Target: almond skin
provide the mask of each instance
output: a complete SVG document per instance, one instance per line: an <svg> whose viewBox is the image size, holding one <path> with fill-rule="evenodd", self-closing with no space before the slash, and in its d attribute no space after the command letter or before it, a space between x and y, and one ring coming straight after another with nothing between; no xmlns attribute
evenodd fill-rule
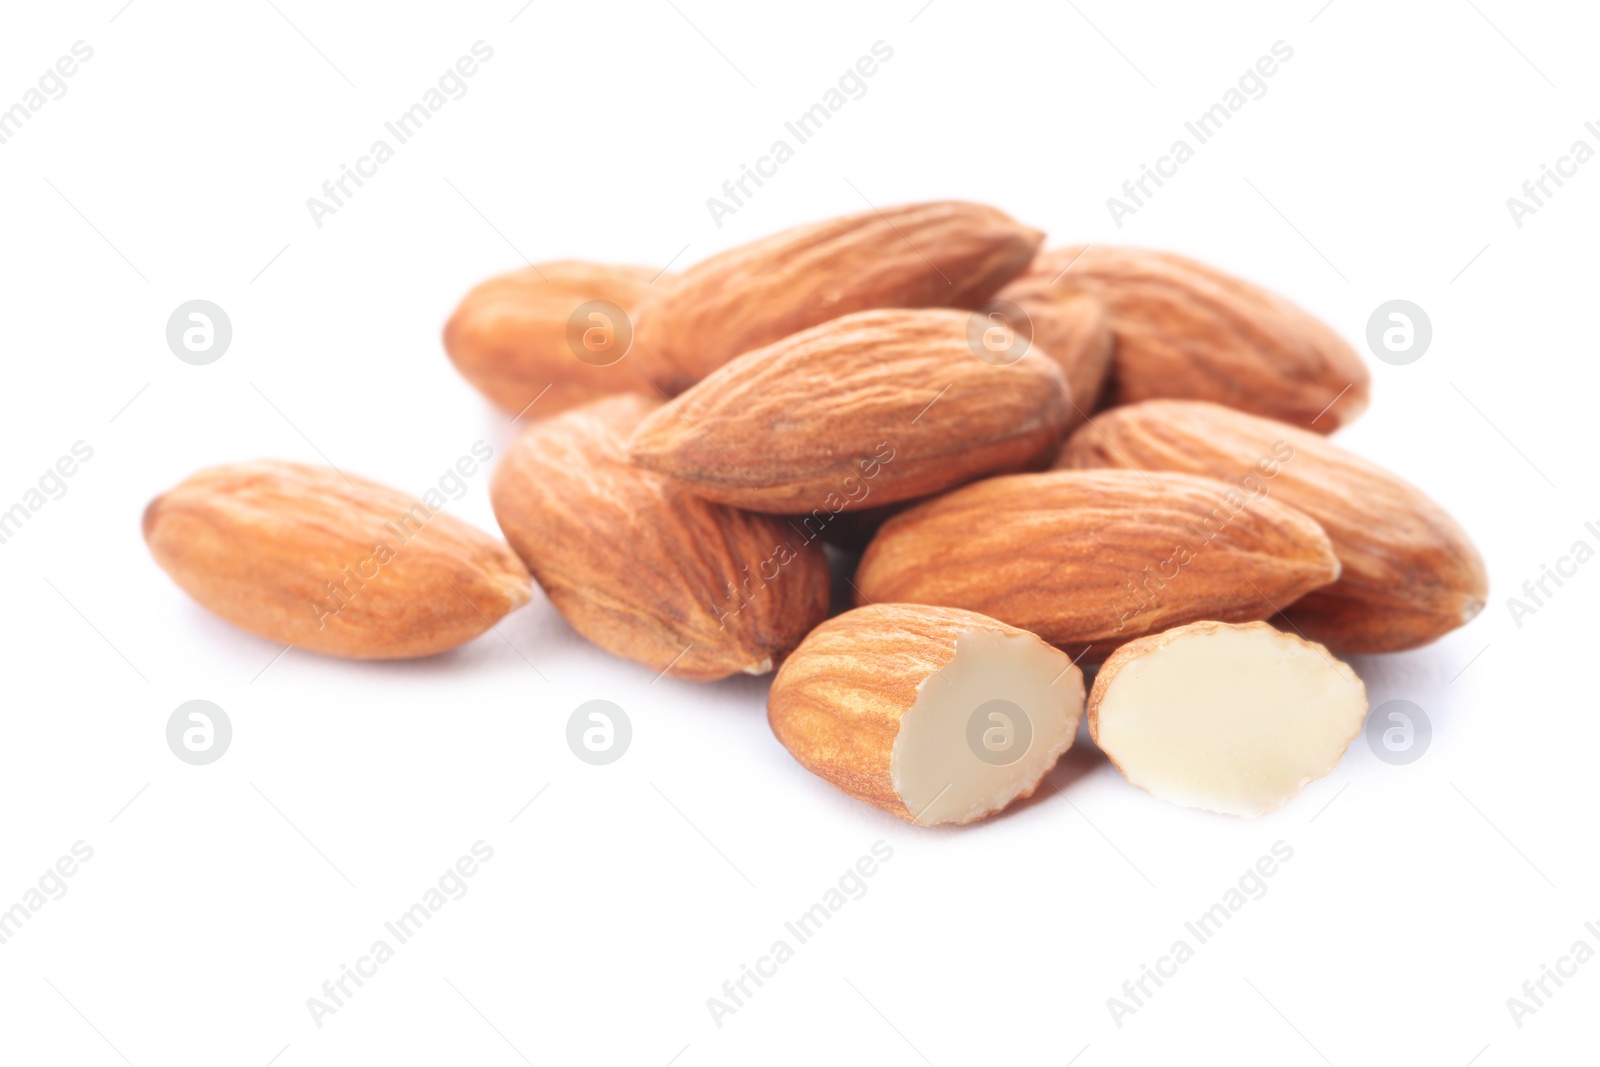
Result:
<svg viewBox="0 0 1600 1067"><path fill-rule="evenodd" d="M1267 498L1236 509L1227 484L1186 474L1107 471L1062 471L994 477L944 495L888 520L865 552L855 578L859 603L908 602L966 608L1030 631L1073 654L1097 660L1130 639L1196 620L1251 621L1266 619L1282 607L1338 577L1339 567L1326 534L1307 515Z"/></svg>
<svg viewBox="0 0 1600 1067"><path fill-rule="evenodd" d="M736 359L643 422L629 448L636 464L672 477L705 498L758 511L787 514L860 510L930 494L992 472L1022 467L1062 435L1073 410L1058 366L1033 351L1007 366L990 365L974 355L967 342L968 314L949 310L885 310L858 313L818 326Z"/></svg>
<svg viewBox="0 0 1600 1067"><path fill-rule="evenodd" d="M973 822L1029 795L1071 744L1085 702L1082 675L1067 656L1032 635L973 612L921 605L887 604L854 609L826 622L811 633L777 673L769 694L768 719L777 738L804 767L844 792L907 821L923 825ZM1027 753L1006 768L986 767L970 749L966 730L971 714L995 698L1007 699L1033 723Z"/></svg>
<svg viewBox="0 0 1600 1067"><path fill-rule="evenodd" d="M1073 426L1080 424L1095 411L1110 373L1115 346L1110 317L1101 301L1092 294L1067 290L1052 284L1055 274L1036 263L1036 267L1003 289L985 309L997 309L1003 301L1016 305L1026 314L1033 347L1056 361L1063 371L1074 407Z"/></svg>
<svg viewBox="0 0 1600 1067"><path fill-rule="evenodd" d="M1313 433L1206 402L1151 401L1106 412L1078 431L1063 449L1058 465L1064 468L1128 467L1206 475L1234 483L1251 495L1266 494L1311 516L1325 529L1342 564L1341 579L1286 608L1285 620L1306 636L1342 654L1397 651L1425 645L1473 618L1487 602L1487 580L1483 561L1464 531L1436 504L1409 483Z"/></svg>
<svg viewBox="0 0 1600 1067"><path fill-rule="evenodd" d="M270 460L209 468L195 474L149 503L143 518L143 535L157 563L200 604L238 626L270 640L332 655L363 659L421 657L450 649L476 637L532 596L527 570L502 541L398 491L326 468Z"/></svg>
<svg viewBox="0 0 1600 1067"><path fill-rule="evenodd" d="M625 395L604 399L532 425L514 444L492 480L491 498L499 524L560 613L581 634L609 652L684 679L712 680L738 673L767 673L827 614L829 571L819 544L807 541L785 522L702 501L665 478L627 462L625 439L659 403L640 396Z"/></svg>
<svg viewBox="0 0 1600 1067"><path fill-rule="evenodd" d="M679 274L639 323L639 339L657 385L673 394L681 391L739 355L839 316L868 309L933 307L976 308L1028 267L1044 236L986 205L946 201L890 207L800 226L716 255Z"/></svg>
<svg viewBox="0 0 1600 1067"><path fill-rule="evenodd" d="M472 289L463 299L444 328L443 343L455 367L493 404L514 416L527 410L530 418L555 414L597 397L622 392L655 393L640 372L638 353L615 351L631 340L633 327L658 272L641 267L615 266L575 261L559 261L536 265L489 279ZM622 309L630 323L580 316L580 330L572 331L570 321L580 306L595 300L607 301Z"/></svg>
<svg viewBox="0 0 1600 1067"><path fill-rule="evenodd" d="M1331 328L1282 297L1233 276L1175 254L1132 248L1092 246L1055 249L1041 256L1034 270L1060 276L1052 286L1064 292L1095 294L1106 306L1117 343L1105 407L1161 398L1207 400L1328 434L1355 419L1368 405L1369 374L1359 355Z"/></svg>

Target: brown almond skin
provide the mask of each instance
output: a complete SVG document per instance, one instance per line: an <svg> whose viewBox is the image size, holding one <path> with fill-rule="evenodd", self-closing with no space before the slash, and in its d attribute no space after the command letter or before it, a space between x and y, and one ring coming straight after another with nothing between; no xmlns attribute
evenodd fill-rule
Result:
<svg viewBox="0 0 1600 1067"><path fill-rule="evenodd" d="M1060 276L1053 288L1097 296L1106 306L1117 341L1105 408L1160 398L1207 400L1328 434L1354 420L1368 405L1369 373L1357 353L1330 327L1281 296L1213 268L1175 254L1127 247L1092 246L1055 249L1041 256L1034 270Z"/></svg>
<svg viewBox="0 0 1600 1067"><path fill-rule="evenodd" d="M1266 494L1311 516L1325 529L1342 564L1341 579L1285 608L1285 621L1308 637L1341 654L1399 651L1427 644L1472 619L1486 603L1488 592L1484 562L1466 534L1438 505L1409 483L1315 434L1213 404L1181 401L1151 401L1105 412L1072 436L1057 462L1061 468L1127 468L1178 471L1211 476L1239 485L1249 478L1249 492Z"/></svg>
<svg viewBox="0 0 1600 1067"><path fill-rule="evenodd" d="M737 356L823 322L857 311L879 308L976 308L1028 267L1044 236L988 205L943 201L887 207L800 226L715 255L681 273L637 325L641 350L648 354L650 377L669 394L680 392Z"/></svg>
<svg viewBox="0 0 1600 1067"><path fill-rule="evenodd" d="M1116 344L1110 317L1103 303L1093 294L1060 288L1052 284L1056 272L1040 267L1036 261L1036 267L1003 289L984 309L998 309L1003 301L1019 307L1027 317L1026 328L1031 331L1031 345L1057 362L1063 371L1074 407L1072 425L1079 425L1095 412L1110 373Z"/></svg>
<svg viewBox="0 0 1600 1067"><path fill-rule="evenodd" d="M579 633L607 651L680 678L708 681L739 673L760 674L771 670L828 612L829 572L819 543L807 541L785 522L700 500L663 477L628 463L624 449L628 434L659 404L642 396L624 395L597 401L531 426L514 444L491 482L491 501L502 529L557 609Z"/></svg>
<svg viewBox="0 0 1600 1067"><path fill-rule="evenodd" d="M860 510L927 495L992 472L1023 467L1062 436L1072 411L1059 367L1034 351L1006 366L991 365L976 357L967 344L967 313L936 309L864 311L818 326L736 359L645 420L631 442L630 455L640 466L670 476L707 499L759 511L792 515Z"/></svg>
<svg viewBox="0 0 1600 1067"><path fill-rule="evenodd" d="M502 540L390 488L328 468L276 461L258 461L204 469L150 502L143 515L143 533L154 559L195 601L239 627L270 640L336 656L363 659L424 657L453 648L475 637L532 597L528 572Z"/></svg>
<svg viewBox="0 0 1600 1067"><path fill-rule="evenodd" d="M546 417L602 396L623 392L656 393L640 372L640 355L631 349L614 361L605 344L616 347L628 340L658 272L646 268L557 260L493 277L469 291L444 327L443 342L449 356L462 375L499 408L513 415L525 413L527 418ZM569 321L580 306L598 299L620 306L630 322L610 322L611 336L596 332L596 348L584 347L580 331L576 349L569 335ZM579 320L604 330L607 325L584 317Z"/></svg>
<svg viewBox="0 0 1600 1067"><path fill-rule="evenodd" d="M943 495L887 521L864 554L855 577L859 603L906 602L942 605L976 611L1032 632L1072 654L1098 661L1126 641L1201 618L1233 622L1261 620L1338 576L1339 567L1326 534L1305 514L1266 498L1234 512L1227 501L1229 485L1185 474L1107 470L1020 474L991 478Z"/></svg>
<svg viewBox="0 0 1600 1067"><path fill-rule="evenodd" d="M954 660L957 637L978 630L1020 635L1022 631L971 611L912 604L880 604L853 609L825 622L810 633L775 676L768 698L768 719L776 737L804 767L848 794L909 822L917 821L894 788L890 761L903 716L916 704L920 684ZM1032 795L1037 785L1019 794L1019 800Z"/></svg>

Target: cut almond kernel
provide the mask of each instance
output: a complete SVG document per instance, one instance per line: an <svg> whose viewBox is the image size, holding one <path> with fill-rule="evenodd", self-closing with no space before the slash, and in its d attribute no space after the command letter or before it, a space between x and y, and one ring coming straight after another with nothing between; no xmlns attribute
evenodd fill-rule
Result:
<svg viewBox="0 0 1600 1067"><path fill-rule="evenodd" d="M1018 798L1029 796L1072 743L1084 702L1083 676L1069 658L1033 635L976 613L955 609L893 604L858 608L826 622L813 631L777 672L769 698L769 720L777 737L802 765L847 793L917 825L971 822L1001 810Z"/></svg>
<svg viewBox="0 0 1600 1067"><path fill-rule="evenodd" d="M1094 683L1088 706L1090 735L1130 782L1169 803L1221 813L1255 817L1277 808L1333 769L1362 726L1368 706L1364 685L1349 666L1331 658L1323 647L1259 622L1241 625L1207 621L1193 623L1125 644L1106 661Z"/></svg>

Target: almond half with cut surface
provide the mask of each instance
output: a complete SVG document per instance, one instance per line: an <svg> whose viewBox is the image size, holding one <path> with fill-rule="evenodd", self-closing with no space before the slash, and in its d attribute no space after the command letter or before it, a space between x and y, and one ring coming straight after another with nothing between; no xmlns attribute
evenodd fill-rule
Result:
<svg viewBox="0 0 1600 1067"><path fill-rule="evenodd" d="M1339 580L1285 607L1284 619L1305 636L1344 654L1397 651L1425 645L1474 618L1487 600L1487 580L1483 562L1466 533L1438 505L1409 483L1315 434L1210 403L1176 401L1151 401L1107 411L1074 434L1062 451L1058 466L1074 468L1128 468L1179 471L1222 479L1248 499L1268 496L1311 515L1326 531L1342 566Z"/></svg>
<svg viewBox="0 0 1600 1067"><path fill-rule="evenodd" d="M487 399L509 414L545 417L601 396L624 392L656 393L640 372L641 360L632 347L634 325L659 273L646 268L571 261L541 263L488 279L466 294L443 330L443 344L456 367Z"/></svg>
<svg viewBox="0 0 1600 1067"><path fill-rule="evenodd" d="M379 659L425 656L453 648L475 637L531 598L529 574L504 542L423 502L381 485L331 469L286 462L262 461L204 469L150 502L143 516L143 534L157 563L200 604L243 629L276 642L348 658Z"/></svg>
<svg viewBox="0 0 1600 1067"><path fill-rule="evenodd" d="M1028 797L1072 743L1084 702L1083 676L1066 655L1033 635L973 612L915 605L887 604L854 609L826 622L811 633L777 673L769 694L769 721L777 737L802 765L848 794L916 824L967 823L1001 810L1019 797Z"/></svg>
<svg viewBox="0 0 1600 1067"><path fill-rule="evenodd" d="M1093 246L1055 249L1039 257L1034 271L1055 271L1052 286L1062 291L1095 295L1106 305L1117 341L1105 407L1158 398L1209 400L1328 434L1355 419L1367 406L1369 374L1360 357L1335 331L1285 298L1199 262L1169 253L1136 248Z"/></svg>
<svg viewBox="0 0 1600 1067"><path fill-rule="evenodd" d="M827 615L830 576L820 545L780 520L703 501L662 476L629 464L623 447L628 436L659 403L640 396L624 395L600 400L531 426L513 445L491 482L491 500L501 528L558 610L579 633L608 651L680 678L709 681L737 673L764 674Z"/></svg>
<svg viewBox="0 0 1600 1067"><path fill-rule="evenodd" d="M678 393L739 355L839 316L874 308L976 308L1027 267L1044 236L986 204L944 201L876 209L797 227L718 254L680 273L643 317L637 335L658 386Z"/></svg>
<svg viewBox="0 0 1600 1067"><path fill-rule="evenodd" d="M1062 436L1072 410L1059 367L1034 351L1002 366L983 361L968 347L968 314L949 309L869 311L842 317L737 358L643 422L629 446L634 461L711 500L759 511L794 515L859 510L924 496L995 471L1021 468Z"/></svg>
<svg viewBox="0 0 1600 1067"><path fill-rule="evenodd" d="M1331 772L1361 728L1368 708L1364 685L1348 665L1331 658L1323 647L1258 622L1239 626L1204 620L1131 642L1114 653L1099 670L1088 703L1089 729L1096 743L1132 783L1171 803L1227 814L1255 816L1269 812L1301 792L1308 783Z"/></svg>
<svg viewBox="0 0 1600 1067"><path fill-rule="evenodd" d="M1184 474L1106 470L997 476L945 494L888 520L868 547L854 579L860 603L911 602L966 608L1030 631L1060 647L1095 660L1134 638L1198 619L1261 620L1339 575L1339 566L1325 532L1305 514L1268 498L1244 505L1223 482Z"/></svg>

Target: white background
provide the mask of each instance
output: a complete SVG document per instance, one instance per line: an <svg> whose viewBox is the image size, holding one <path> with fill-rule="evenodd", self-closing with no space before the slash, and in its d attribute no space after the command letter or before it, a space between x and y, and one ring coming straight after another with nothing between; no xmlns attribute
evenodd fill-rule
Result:
<svg viewBox="0 0 1600 1067"><path fill-rule="evenodd" d="M1517 228L1505 201L1600 119L1596 15L1582 5L1475 0L1050 5L966 0L771 5L724 2L368 4L100 0L7 8L0 37L0 106L10 106L78 39L95 55L0 152L5 383L0 507L10 507L79 439L94 456L0 553L6 695L0 757L0 908L16 902L79 839L94 855L0 952L0 1062L45 1064L626 1063L1143 1064L1163 1062L1511 1064L1592 1060L1600 962L1589 963L1518 1029L1505 1002L1600 921L1595 815L1594 601L1600 563L1590 563L1518 627L1505 601L1600 521L1593 473L1597 161ZM1396 296L1422 305L1435 327L1432 349L1409 367L1372 362L1373 407L1339 439L1425 488L1471 530L1491 569L1491 604L1476 622L1423 651L1357 660L1374 704L1403 697L1426 709L1434 740L1416 764L1388 766L1359 737L1335 772L1275 815L1251 822L1184 811L1149 799L1081 740L1031 804L968 830L922 831L847 799L794 764L765 726L765 679L685 684L600 653L577 638L541 597L469 647L425 662L361 665L278 648L207 616L152 564L138 531L144 503L198 467L262 456L332 463L420 495L479 438L503 449L509 428L452 370L437 339L445 317L471 283L529 260L574 257L675 267L788 225L877 205L947 197L985 200L1066 240L1176 248L1275 287L1332 322L1360 348L1370 311ZM304 205L481 38L495 54L425 129L319 230ZM1104 204L1281 39L1294 58L1121 230ZM447 907L319 1029L305 1005L480 838L495 854ZM721 229L704 204L881 39L894 58ZM1139 1012L1115 1026L1106 1004L1280 839L1294 859ZM719 1029L705 1006L880 839L894 855L828 926ZM171 710L194 697L218 702L234 722L232 749L207 768L179 763L163 739ZM192 298L215 300L233 320L232 349L206 368L179 363L163 339L168 314ZM567 715L595 697L628 709L634 745L611 767L582 765L563 743ZM485 471L451 511L492 529Z"/></svg>

